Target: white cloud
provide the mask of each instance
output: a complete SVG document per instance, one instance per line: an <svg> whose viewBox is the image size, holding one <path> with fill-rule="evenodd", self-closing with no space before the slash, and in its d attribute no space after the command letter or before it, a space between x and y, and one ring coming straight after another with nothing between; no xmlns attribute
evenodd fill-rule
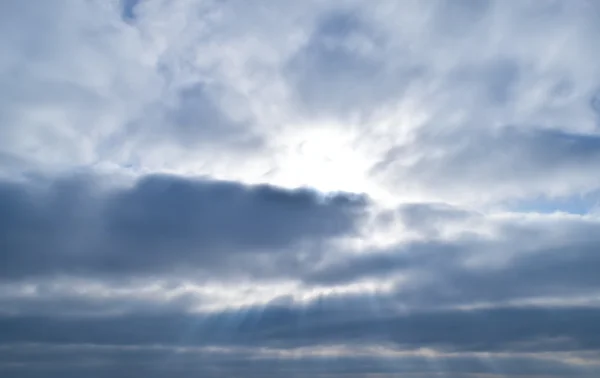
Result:
<svg viewBox="0 0 600 378"><path fill-rule="evenodd" d="M506 197L539 195L542 190L531 183L509 180L499 186L496 181L447 176L446 170L458 169L484 175L495 167L471 166L483 157L467 155L458 167L447 167L460 139L467 151L483 143L469 135L483 135L508 126L520 129L557 129L575 133L594 132L597 119L591 106L599 72L594 63L599 52L593 46L595 4L581 0L567 3L559 1L525 2L515 6L503 2L441 1L379 2L375 5L354 1L333 4L316 1L288 4L199 1L142 1L135 5L135 17L124 24L118 2L88 2L74 6L58 3L5 4L6 14L19 15L21 22L6 22L3 76L7 89L4 99L3 153L39 164L61 167L115 164L146 172L163 171L211 175L250 182L268 181L285 186L311 185L326 190L365 190L380 198L468 201L474 195L484 201L497 201ZM570 170L572 184L567 184L551 169L538 167L537 181L552 194L569 195L598 185L585 171ZM399 149L410 152L389 169L374 176L372 168ZM538 157L515 154L498 161L493 155L488 164L508 164L507 170ZM418 137L424 133L450 135L432 145ZM447 161L433 166L410 163L437 156ZM476 194L469 192L475 181L481 181ZM432 187L451 187L443 194ZM436 175L434 181L422 175Z"/></svg>

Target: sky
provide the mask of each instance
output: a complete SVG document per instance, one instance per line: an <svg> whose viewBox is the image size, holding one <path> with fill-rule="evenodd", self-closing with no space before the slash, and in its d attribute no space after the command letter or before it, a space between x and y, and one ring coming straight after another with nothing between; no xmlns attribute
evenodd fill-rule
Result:
<svg viewBox="0 0 600 378"><path fill-rule="evenodd" d="M0 377L15 378L189 378L544 378L599 377L600 369L600 0L5 0L0 2Z"/></svg>

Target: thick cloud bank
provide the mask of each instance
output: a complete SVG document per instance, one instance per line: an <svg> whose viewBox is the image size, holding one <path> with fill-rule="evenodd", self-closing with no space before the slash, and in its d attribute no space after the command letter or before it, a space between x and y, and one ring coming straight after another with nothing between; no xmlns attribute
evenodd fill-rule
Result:
<svg viewBox="0 0 600 378"><path fill-rule="evenodd" d="M304 242L317 242L352 232L366 209L366 201L358 195L337 194L325 197L309 190L286 190L266 185L248 186L237 183L188 179L166 176L141 177L132 187L100 191L91 188L93 181L79 178L54 182L37 187L30 183L0 183L0 206L3 220L0 241L3 259L2 274L4 278L17 279L40 275L80 274L85 275L132 275L210 274L216 269L251 264L259 256L274 254L293 254L295 246Z"/></svg>

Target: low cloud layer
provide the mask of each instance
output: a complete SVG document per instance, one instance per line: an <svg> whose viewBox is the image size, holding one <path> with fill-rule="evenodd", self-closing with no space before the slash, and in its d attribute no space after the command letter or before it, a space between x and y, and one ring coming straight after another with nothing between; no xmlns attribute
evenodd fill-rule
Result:
<svg viewBox="0 0 600 378"><path fill-rule="evenodd" d="M130 187L99 190L93 187L93 179L75 178L41 184L4 182L1 186L2 230L0 238L3 259L2 276L9 279L19 279L39 275L153 275L187 274L208 275L222 269L243 274L251 264L257 269L265 265L261 259L274 259L286 254L293 261L296 248L318 248L321 241L353 232L367 208L367 201L359 195L339 194L325 196L307 189L287 190L266 185L248 186L236 183L162 176L142 177Z"/></svg>

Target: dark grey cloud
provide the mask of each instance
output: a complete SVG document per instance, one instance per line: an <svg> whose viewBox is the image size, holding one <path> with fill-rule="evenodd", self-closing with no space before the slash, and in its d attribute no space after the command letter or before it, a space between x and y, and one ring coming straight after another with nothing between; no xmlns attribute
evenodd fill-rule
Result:
<svg viewBox="0 0 600 378"><path fill-rule="evenodd" d="M241 274L249 262L256 261L255 265L269 266L269 261L256 260L257 256L267 253L291 256L298 245L305 242L318 242L353 232L368 204L364 197L348 194L322 195L307 189L286 190L266 185L246 186L238 183L188 179L171 176L146 176L137 181L133 187L116 189L98 189L103 182L83 177L35 184L3 182L0 186L0 251L2 276L16 278L35 275L140 274L186 272L206 273L227 265Z"/></svg>
<svg viewBox="0 0 600 378"><path fill-rule="evenodd" d="M81 344L136 346L166 345L171 346L233 347L289 349L301 347L352 345L391 345L408 350L430 349L447 352L501 352L526 353L588 351L598 351L600 347L600 327L596 320L600 313L597 307L511 307L474 310L450 310L403 312L390 310L395 304L391 298L377 298L382 304L383 311L365 305L372 299L360 297L332 297L319 300L306 305L269 305L205 314L166 313L162 314L136 313L112 316L38 316L34 315L0 316L0 344L5 345L24 343L35 343L64 345Z"/></svg>
<svg viewBox="0 0 600 378"><path fill-rule="evenodd" d="M181 282L181 277L173 277L158 283L154 281L155 277L144 280L133 280L129 277L122 277L118 279L91 280L81 279L66 279L61 283L49 278L40 282L31 279L5 283L0 286L0 313L7 314L35 314L77 316L97 316L110 314L139 313L147 313L151 314L162 313L167 309L171 311L184 311L211 304L207 297L190 290L186 291L181 289L185 284ZM156 286L155 290L144 293L145 288Z"/></svg>
<svg viewBox="0 0 600 378"><path fill-rule="evenodd" d="M137 6L140 2L140 0L120 0L122 11L121 17L127 22L131 22L135 20L136 16L136 8Z"/></svg>
<svg viewBox="0 0 600 378"><path fill-rule="evenodd" d="M275 302L271 304L210 313L150 312L144 309L120 315L0 315L0 372L18 377L63 376L89 373L93 376L122 376L133 373L156 377L196 374L218 377L237 375L250 377L268 374L287 376L360 377L365 374L405 374L410 377L442 373L450 377L473 377L479 374L530 376L591 377L598 373L598 366L575 364L569 358L593 358L600 350L599 308L593 307L511 307L470 310L397 311L403 301L391 296L361 294L353 296L327 296L306 304ZM350 351L343 355L319 355L319 348L358 347L362 346L402 350L416 354L405 356L387 356L376 349L360 354ZM423 356L417 352L424 349L433 350L440 355ZM561 360L547 353L560 353ZM271 351L271 355L260 355L261 351ZM315 353L302 356L302 350Z"/></svg>
<svg viewBox="0 0 600 378"><path fill-rule="evenodd" d="M575 241L570 245L558 248L547 247L529 253L523 250L523 256L514 257L504 266L496 267L491 264L487 266L467 267L453 264L448 260L445 267L439 266L429 272L427 279L415 289L409 290L399 295L410 301L434 303L459 303L464 304L482 302L494 302L498 303L528 299L545 298L580 298L593 297L597 292L600 281L596 272L600 266L600 259L596 253L598 241L580 243ZM496 251L508 250L511 246L507 243Z"/></svg>
<svg viewBox="0 0 600 378"><path fill-rule="evenodd" d="M593 366L578 366L562 359L552 361L548 358L491 355L486 357L467 355L425 357L410 355L389 357L373 354L364 356L320 356L300 355L284 356L262 355L245 350L233 350L215 351L196 349L179 350L167 347L136 347L130 348L83 345L60 346L52 345L20 345L4 350L0 359L0 371L8 373L15 377L66 377L83 375L94 377L128 377L133 372L145 377L187 377L200 374L204 377L225 377L233 375L247 377L271 376L276 377L297 377L314 376L323 378L341 376L351 378L363 377L367 374L375 374L379 377L393 377L400 373L405 377L414 378L440 374L444 377L459 378L472 377L482 374L497 377L513 374L520 376L530 376L591 377L598 369Z"/></svg>

